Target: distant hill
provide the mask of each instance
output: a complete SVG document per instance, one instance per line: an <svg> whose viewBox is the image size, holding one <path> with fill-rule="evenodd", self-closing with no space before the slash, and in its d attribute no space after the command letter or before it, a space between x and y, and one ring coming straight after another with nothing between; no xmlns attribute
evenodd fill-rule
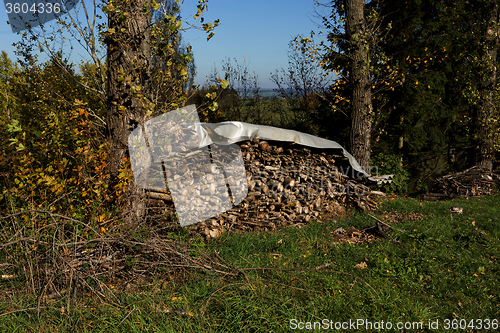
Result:
<svg viewBox="0 0 500 333"><path fill-rule="evenodd" d="M279 97L279 92L278 92L271 88L266 88L268 89L260 89L259 91L259 95L261 99L270 99ZM247 98L252 98L254 97L254 93L252 92L247 92ZM244 98L244 92L240 90L238 92L241 98Z"/></svg>

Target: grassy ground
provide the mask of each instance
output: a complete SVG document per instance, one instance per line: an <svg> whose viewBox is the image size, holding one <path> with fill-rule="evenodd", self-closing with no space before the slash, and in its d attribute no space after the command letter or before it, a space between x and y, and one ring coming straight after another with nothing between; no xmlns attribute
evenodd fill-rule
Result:
<svg viewBox="0 0 500 333"><path fill-rule="evenodd" d="M138 281L137 290L117 293L105 303L90 299L76 301L68 311L66 298L52 300L37 313L37 302L20 291L2 297L0 309L0 332L66 332L70 331L99 332L283 332L320 322L324 328L337 328L345 322L343 331L355 327L360 331L372 332L391 323L393 332L437 332L462 326L461 332L494 331L498 331L500 317L500 195L467 200L460 199L444 202L421 202L415 199L384 200L379 211L372 214L394 228L386 230L395 240L364 236L356 231L375 225L375 220L366 213L355 212L333 221L315 222L301 229L287 228L275 233L245 234L227 234L207 244L209 251L216 252L229 266L238 267L239 276L222 276L214 273L194 271L173 277L166 273L152 281ZM164 307L187 310L187 316L162 312ZM450 209L453 205L463 207L463 214L451 216ZM372 326L352 326L357 320L369 320ZM338 227L349 231L345 237L338 237ZM397 322L402 322L406 329L396 329ZM482 318L483 330L478 329Z"/></svg>

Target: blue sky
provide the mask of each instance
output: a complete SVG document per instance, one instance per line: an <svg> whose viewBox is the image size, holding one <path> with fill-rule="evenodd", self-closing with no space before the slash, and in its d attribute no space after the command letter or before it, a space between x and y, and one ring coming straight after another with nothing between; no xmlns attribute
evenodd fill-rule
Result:
<svg viewBox="0 0 500 333"><path fill-rule="evenodd" d="M192 45L198 72L196 83L203 83L206 79L214 65L221 69L220 63L225 57L236 58L239 64L245 59L250 71L257 74L262 88L275 87L269 79L270 73L282 67L286 69L288 60L287 53L289 41L299 34L308 35L313 30L318 33L321 29L312 21L320 21L314 18L315 0L213 0L208 2L208 11L206 15L206 21L211 22L218 18L221 22L214 37L208 43L204 34L199 31L189 31L184 34L185 40ZM190 7L194 7L197 2L196 0L185 1L183 12L187 13Z"/></svg>
<svg viewBox="0 0 500 333"><path fill-rule="evenodd" d="M287 65L287 53L289 41L299 34L308 35L313 29L316 33L321 30L316 23L318 19L314 18L315 0L208 0L208 10L205 14L205 22L212 22L216 19L220 19L220 25L216 29L216 34L210 41L206 42L206 35L203 31L191 29L184 33L184 38L186 42L192 45L198 73L195 82L202 85L214 66L221 70L221 61L228 57L242 63L244 58L248 65L248 69L258 75L260 86L264 88L274 88L274 84L269 80L271 72L282 67L286 69ZM6 50L10 58L15 59L14 48L10 45L19 40L19 36L11 32L11 28L6 22L8 18L2 4L0 4L0 50ZM183 18L192 23L198 0L185 0L182 9ZM73 54L85 55L83 51L77 51ZM81 59L72 59L76 62Z"/></svg>

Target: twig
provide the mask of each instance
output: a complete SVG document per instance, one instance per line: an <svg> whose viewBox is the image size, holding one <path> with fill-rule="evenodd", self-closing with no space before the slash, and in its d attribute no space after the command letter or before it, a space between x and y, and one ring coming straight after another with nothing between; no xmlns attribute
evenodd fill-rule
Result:
<svg viewBox="0 0 500 333"><path fill-rule="evenodd" d="M26 238L21 238L14 241L13 241L0 245L0 249L2 249L11 245L13 245L17 243L26 241L33 242L38 242L42 243L49 244L48 242L41 242L36 240L36 239L25 237Z"/></svg>
<svg viewBox="0 0 500 333"><path fill-rule="evenodd" d="M64 289L58 292L57 290L56 292L43 296L43 294L45 292L45 288L43 293L42 293L41 298L42 299L45 301L45 300L49 300L54 298L58 296L62 296L66 294L68 291L68 289Z"/></svg>
<svg viewBox="0 0 500 333"><path fill-rule="evenodd" d="M135 309L135 305L134 308L130 311L129 312L123 319L119 324L118 326L120 326L130 315L134 310L135 312L136 307Z"/></svg>
<svg viewBox="0 0 500 333"><path fill-rule="evenodd" d="M375 293L378 297L379 295L376 291L369 283L353 274L348 273L340 271L330 270L322 270L300 269L285 269L269 267L251 267L249 268L243 268L240 270L270 270L288 272L293 272L291 271L300 272L306 272L327 273L334 273L344 275L346 275L360 280L370 287Z"/></svg>
<svg viewBox="0 0 500 333"><path fill-rule="evenodd" d="M247 281L248 282L250 283L250 281L247 275L243 271L236 267L234 267L234 269L243 275ZM215 253L216 257L227 265L227 263L222 259L217 251L215 251Z"/></svg>
<svg viewBox="0 0 500 333"><path fill-rule="evenodd" d="M71 194L76 191L76 189L74 190L70 191L72 192L66 193L64 194L57 199L50 203L47 207L49 207L56 203L57 202L65 197L70 195Z"/></svg>
<svg viewBox="0 0 500 333"><path fill-rule="evenodd" d="M245 284L243 283L230 283L232 284L228 284L218 289L211 294L207 300L207 301L201 313L203 317L204 315L209 302L213 296L214 295L219 291L227 287L231 286Z"/></svg>
<svg viewBox="0 0 500 333"><path fill-rule="evenodd" d="M183 309L179 309L167 307L162 307L164 308L156 308L156 311L158 311L171 314L177 314L182 316L189 317L199 316L199 315L193 312L184 310Z"/></svg>
<svg viewBox="0 0 500 333"><path fill-rule="evenodd" d="M301 279L297 276L295 276L294 279L296 279L300 281L304 286L304 287L308 293L311 298L312 298L312 294L315 292L311 292L306 286L306 283ZM293 282L293 279L292 280Z"/></svg>
<svg viewBox="0 0 500 333"><path fill-rule="evenodd" d="M52 219L55 217L59 217L65 219L75 222L77 222L89 228L97 234L99 234L96 230L89 225L79 220L74 219L67 216L62 215L53 213L49 211L45 210L33 209L28 209L30 210L25 210L20 212L8 215L4 217L0 217L0 220L2 220L19 215L20 215L32 212L42 213L49 214Z"/></svg>
<svg viewBox="0 0 500 333"><path fill-rule="evenodd" d="M381 220L370 214L366 214L382 224L392 229L405 233L407 233L407 232L401 229L396 228Z"/></svg>
<svg viewBox="0 0 500 333"><path fill-rule="evenodd" d="M262 278L261 279L262 281L266 281L277 285L283 286L285 287L294 289L308 292L309 296L311 296L311 292L307 289L296 287L289 285L281 283L275 281Z"/></svg>
<svg viewBox="0 0 500 333"><path fill-rule="evenodd" d="M12 311L6 313L0 314L0 317L19 312L35 310L44 309L42 308L47 308L52 309L59 310L59 309L52 307L45 306L41 307L37 307L21 309Z"/></svg>

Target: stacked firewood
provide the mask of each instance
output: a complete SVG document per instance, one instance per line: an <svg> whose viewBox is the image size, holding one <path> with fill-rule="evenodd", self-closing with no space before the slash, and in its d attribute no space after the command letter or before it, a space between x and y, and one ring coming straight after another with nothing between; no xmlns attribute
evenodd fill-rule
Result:
<svg viewBox="0 0 500 333"><path fill-rule="evenodd" d="M345 157L340 155L338 150L317 149L284 142L270 142L254 139L239 144L243 158L248 186L248 194L243 201L224 213L188 227L194 232L200 232L208 237L216 237L227 230L257 230L273 230L282 225L293 225L300 226L312 219L321 219L326 216L343 212L348 207L354 207L364 210L377 210L377 204L372 198L374 194L369 188L370 182L365 178L355 178L357 173L350 165ZM166 212L173 215L175 210L167 193L150 192L148 197L167 201ZM217 183L206 193L211 196L227 189L224 184ZM231 191L231 196L236 197L241 191ZM225 197L222 193L219 197Z"/></svg>
<svg viewBox="0 0 500 333"><path fill-rule="evenodd" d="M424 197L425 200L432 200L449 199L458 197L462 197L466 198L493 194L494 188L500 186L500 177L499 175L482 169L475 166L464 171L440 177L434 180L430 193L426 194Z"/></svg>

